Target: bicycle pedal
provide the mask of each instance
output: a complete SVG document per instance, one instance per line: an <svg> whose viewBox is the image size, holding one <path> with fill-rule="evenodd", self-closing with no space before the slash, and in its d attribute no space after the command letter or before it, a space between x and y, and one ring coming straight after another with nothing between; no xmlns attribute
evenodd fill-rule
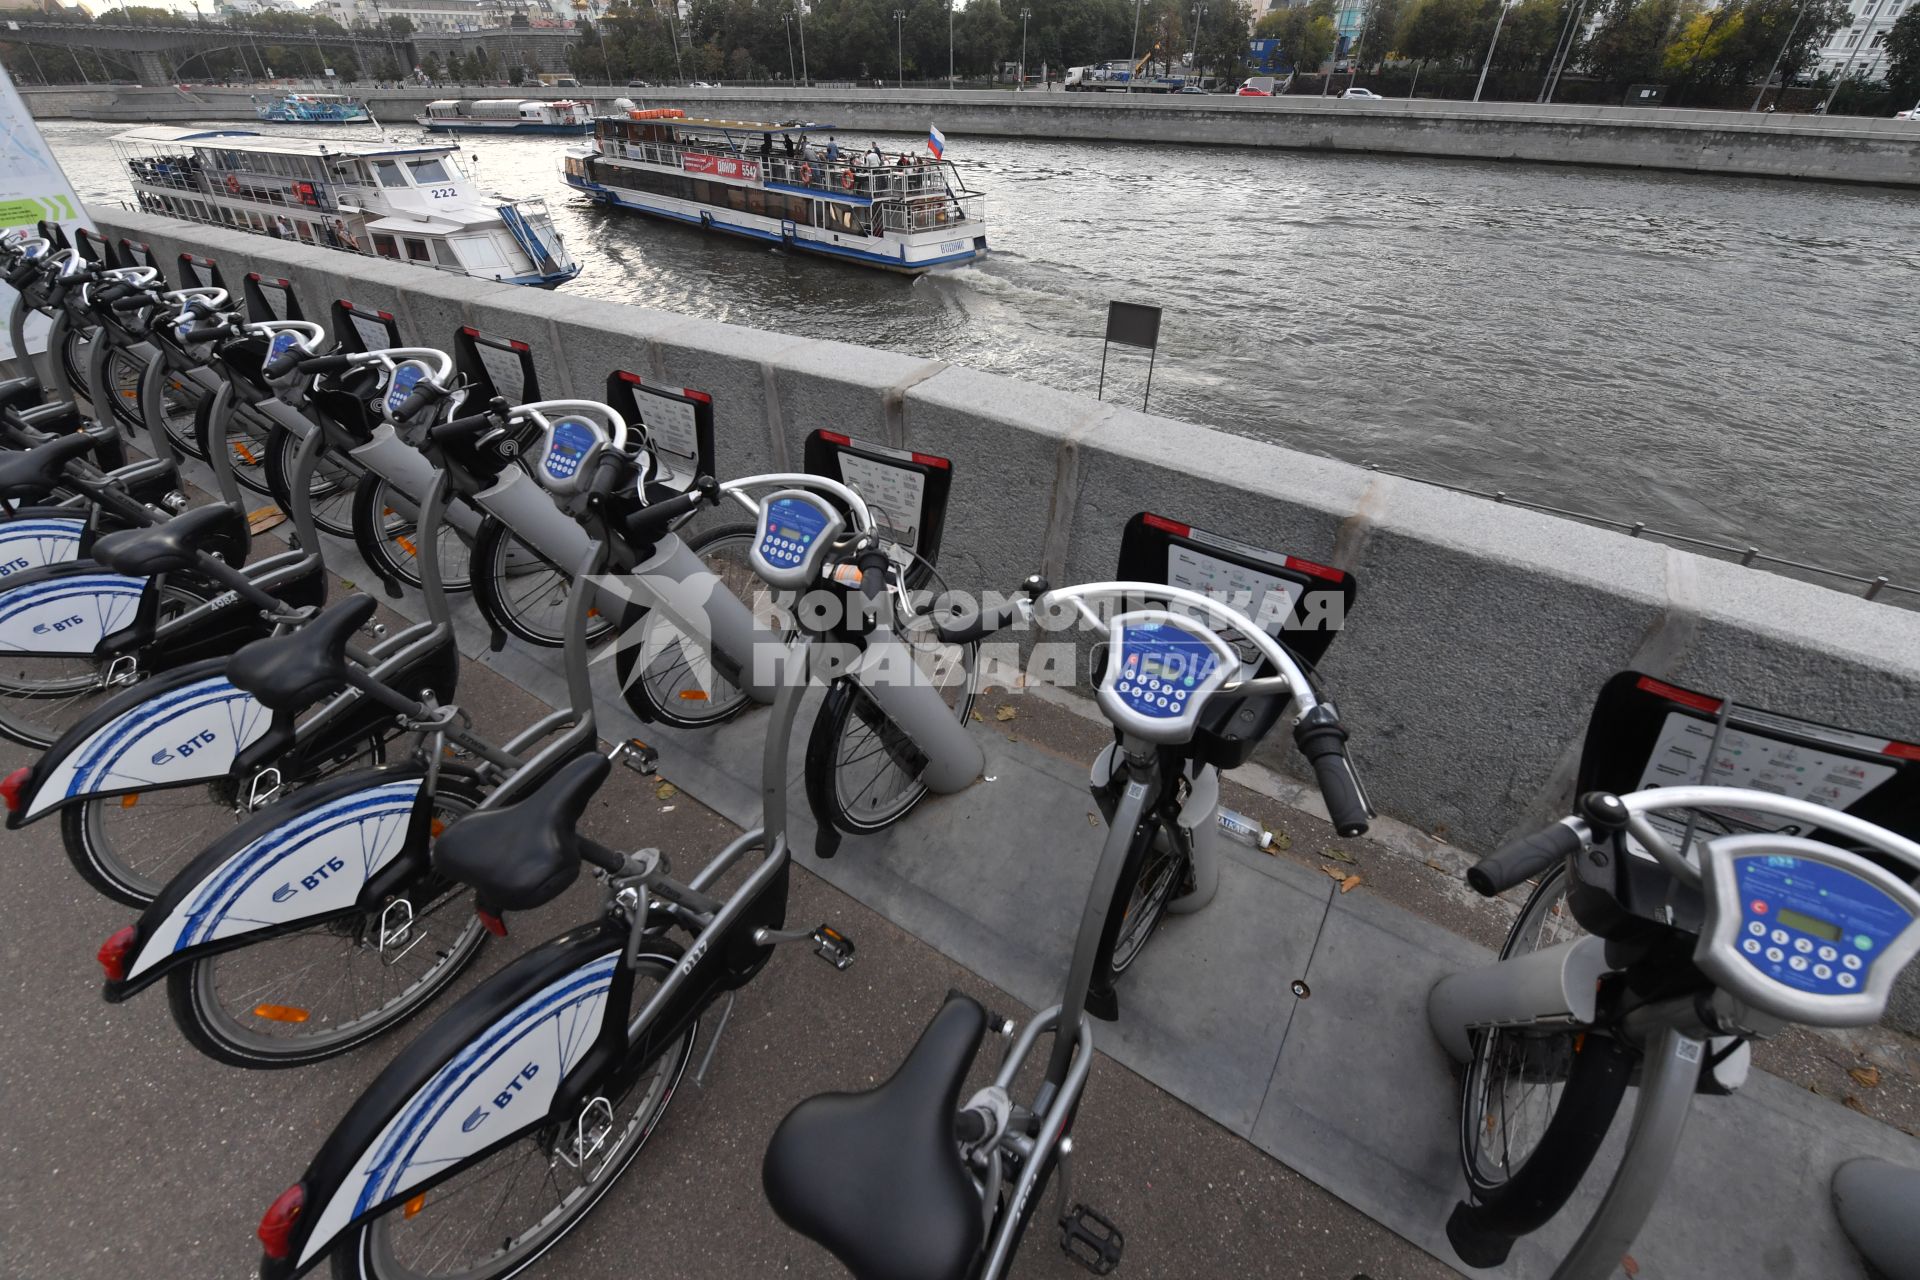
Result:
<svg viewBox="0 0 1920 1280"><path fill-rule="evenodd" d="M1122 1233L1106 1218L1083 1204L1077 1204L1059 1220L1062 1230L1061 1247L1068 1257L1096 1275L1104 1276L1112 1272L1120 1263L1124 1244Z"/></svg>
<svg viewBox="0 0 1920 1280"><path fill-rule="evenodd" d="M855 956L855 946L851 939L824 924L816 929L811 936L816 946L816 953L839 970L844 971L852 964Z"/></svg>
<svg viewBox="0 0 1920 1280"><path fill-rule="evenodd" d="M615 746L611 754L613 759L641 775L652 775L656 773L660 754L656 749L634 737Z"/></svg>

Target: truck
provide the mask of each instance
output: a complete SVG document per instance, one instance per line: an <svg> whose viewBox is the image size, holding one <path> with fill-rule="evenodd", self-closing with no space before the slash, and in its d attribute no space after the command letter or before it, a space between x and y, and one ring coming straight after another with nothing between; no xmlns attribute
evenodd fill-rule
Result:
<svg viewBox="0 0 1920 1280"><path fill-rule="evenodd" d="M1201 78L1193 68L1179 67L1167 76L1141 76L1143 72L1161 50L1158 43L1136 62L1113 60L1087 66L1069 68L1062 86L1069 91L1088 91L1166 93L1178 93L1190 86L1201 87Z"/></svg>

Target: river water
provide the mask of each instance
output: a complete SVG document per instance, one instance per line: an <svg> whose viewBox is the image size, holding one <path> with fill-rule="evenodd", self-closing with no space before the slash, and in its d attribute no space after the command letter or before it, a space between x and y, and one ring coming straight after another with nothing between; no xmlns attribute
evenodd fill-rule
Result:
<svg viewBox="0 0 1920 1280"><path fill-rule="evenodd" d="M848 341L950 361L1092 395L1099 380L1105 303L1116 298L1165 308L1151 407L1155 412L1345 460L1622 519L1920 586L1920 422L1920 196L1891 190L1591 169L1239 149L950 137L948 154L987 196L991 256L978 266L917 280L806 258L584 204L559 182L556 138L490 138L466 144L482 183L515 196L545 195L585 272L567 290L787 333ZM52 121L43 128L83 199L125 200L128 192L106 141L122 126ZM1122 349L1109 366L1107 397L1140 403L1146 361Z"/></svg>

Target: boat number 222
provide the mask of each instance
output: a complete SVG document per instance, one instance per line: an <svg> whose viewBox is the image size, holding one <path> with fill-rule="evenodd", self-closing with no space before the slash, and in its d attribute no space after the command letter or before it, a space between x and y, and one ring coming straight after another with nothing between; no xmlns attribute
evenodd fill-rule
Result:
<svg viewBox="0 0 1920 1280"><path fill-rule="evenodd" d="M434 198L446 198L455 196L458 188L452 187L436 188L430 191L430 195Z"/></svg>

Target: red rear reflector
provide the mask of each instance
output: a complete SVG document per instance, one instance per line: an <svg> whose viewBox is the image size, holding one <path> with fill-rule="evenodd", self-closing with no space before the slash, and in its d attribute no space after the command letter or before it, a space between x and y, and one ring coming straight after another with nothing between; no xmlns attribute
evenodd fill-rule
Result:
<svg viewBox="0 0 1920 1280"><path fill-rule="evenodd" d="M515 352L530 352L530 346L526 342L517 340L509 340L509 345Z"/></svg>
<svg viewBox="0 0 1920 1280"><path fill-rule="evenodd" d="M1345 574L1340 570L1288 555L1284 560L1287 567L1324 580L1339 582L1345 578Z"/></svg>
<svg viewBox="0 0 1920 1280"><path fill-rule="evenodd" d="M1688 691L1644 675L1637 682L1638 689L1706 713L1717 713L1722 703L1718 699Z"/></svg>
<svg viewBox="0 0 1920 1280"><path fill-rule="evenodd" d="M19 813L22 803L22 795L31 771L31 766L22 766L8 775L4 780L0 780L0 799L3 799L8 812Z"/></svg>
<svg viewBox="0 0 1920 1280"><path fill-rule="evenodd" d="M1143 522L1146 526L1174 534L1178 536L1188 536L1191 531L1190 526L1148 513L1143 513L1142 518Z"/></svg>
<svg viewBox="0 0 1920 1280"><path fill-rule="evenodd" d="M477 907L475 912L487 930L496 937L507 937L507 928L503 919L498 915Z"/></svg>
<svg viewBox="0 0 1920 1280"><path fill-rule="evenodd" d="M624 370L615 371L617 378L621 381L633 385L643 385L641 377L634 373Z"/></svg>
<svg viewBox="0 0 1920 1280"><path fill-rule="evenodd" d="M305 1192L301 1184L296 1183L285 1191L268 1207L257 1229L257 1235L268 1258L278 1261L284 1260L291 1254L293 1230L304 1206Z"/></svg>
<svg viewBox="0 0 1920 1280"><path fill-rule="evenodd" d="M916 463L933 467L939 469L950 469L950 460L937 456L915 452L910 455Z"/></svg>
<svg viewBox="0 0 1920 1280"><path fill-rule="evenodd" d="M109 981L116 982L124 981L127 975L127 967L133 951L136 939L136 926L129 925L122 928L107 939L98 950L97 957Z"/></svg>
<svg viewBox="0 0 1920 1280"><path fill-rule="evenodd" d="M689 399L701 404L712 405L712 398L709 394L689 388L683 388L681 393Z"/></svg>
<svg viewBox="0 0 1920 1280"><path fill-rule="evenodd" d="M462 334L470 338L477 338L480 336L479 332L476 328L469 326L463 326L461 330Z"/></svg>
<svg viewBox="0 0 1920 1280"><path fill-rule="evenodd" d="M818 434L823 441L839 445L850 445L852 440L848 436L828 431L822 430Z"/></svg>
<svg viewBox="0 0 1920 1280"><path fill-rule="evenodd" d="M1913 760L1920 760L1920 746L1899 742L1889 742L1881 754L1898 758Z"/></svg>

